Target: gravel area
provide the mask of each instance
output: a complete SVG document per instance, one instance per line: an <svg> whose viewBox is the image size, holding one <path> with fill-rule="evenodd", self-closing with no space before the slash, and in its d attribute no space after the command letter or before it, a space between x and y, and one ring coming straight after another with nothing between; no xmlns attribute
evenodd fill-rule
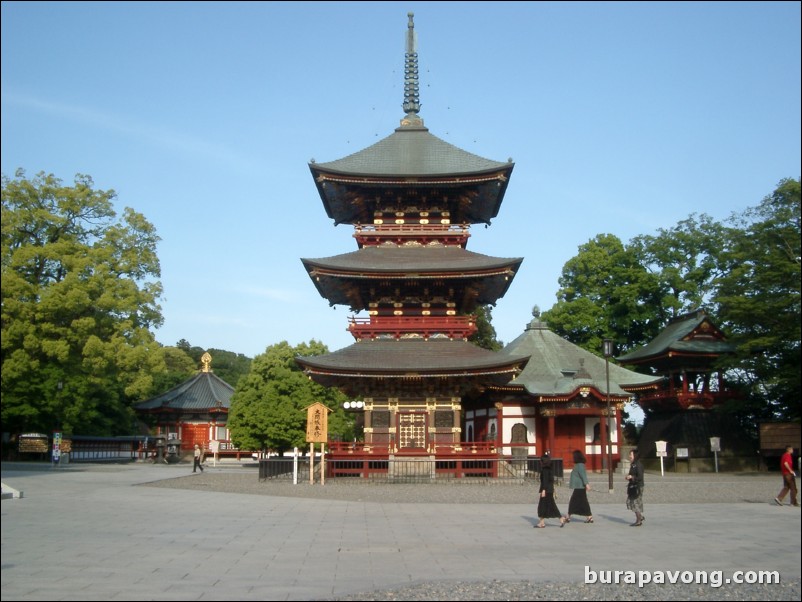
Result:
<svg viewBox="0 0 802 602"><path fill-rule="evenodd" d="M801 592L800 579L794 579L778 584L763 585L753 584L691 585L683 584L593 584L536 581L426 582L391 590L371 591L328 600L403 600L416 601L431 600L454 601L477 600L788 600L800 600ZM536 483L447 481L420 484L331 480L322 485L303 482L296 485L287 480L259 480L255 468L207 467L205 472L150 482L146 486L248 494L384 503L467 503L534 504ZM752 503L769 503L780 489L781 481L779 474L752 473L670 474L646 474L645 504ZM590 474L591 488L589 499L591 504L624 503L626 487L623 475L614 474L614 494L609 494L607 474ZM566 504L571 493L566 480L557 490L558 504Z"/></svg>
<svg viewBox="0 0 802 602"><path fill-rule="evenodd" d="M679 584L656 585L648 584L641 587L634 585L611 585L539 582L512 582L496 581L476 583L468 582L446 582L424 583L395 590L366 592L361 594L329 599L342 601L395 600L419 601L430 600L457 601L472 600L557 600L564 601L585 600L596 601L619 600L702 600L706 601L727 600L800 600L800 583L798 579L777 585L723 585L717 589L708 585L694 586Z"/></svg>
<svg viewBox="0 0 802 602"><path fill-rule="evenodd" d="M329 480L323 485L306 481L294 485L289 479L259 481L257 469L248 467L234 469L206 467L205 472L150 482L148 486L236 493L383 503L484 503L529 504L535 501L537 483L533 481L522 483L511 481L442 480L428 483L404 483L370 482L360 479L343 479ZM668 474L664 475L647 473L644 494L644 503L769 503L782 486L780 474L752 473ZM624 475L614 474L614 493L610 495L608 476L596 473L589 476L592 488L588 495L591 504L624 503L626 494ZM557 503L567 503L571 493L566 480L557 490Z"/></svg>

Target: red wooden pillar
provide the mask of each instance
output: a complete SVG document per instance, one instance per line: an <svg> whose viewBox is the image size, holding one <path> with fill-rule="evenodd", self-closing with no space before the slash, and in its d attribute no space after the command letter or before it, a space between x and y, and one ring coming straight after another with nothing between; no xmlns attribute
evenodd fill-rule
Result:
<svg viewBox="0 0 802 602"><path fill-rule="evenodd" d="M503 437L503 404L499 402L495 404L497 412L497 426L496 439L495 443L497 452L500 454L502 453Z"/></svg>
<svg viewBox="0 0 802 602"><path fill-rule="evenodd" d="M555 416L553 412L548 416L548 442L549 446L548 450L550 455L552 455L554 450L555 440Z"/></svg>

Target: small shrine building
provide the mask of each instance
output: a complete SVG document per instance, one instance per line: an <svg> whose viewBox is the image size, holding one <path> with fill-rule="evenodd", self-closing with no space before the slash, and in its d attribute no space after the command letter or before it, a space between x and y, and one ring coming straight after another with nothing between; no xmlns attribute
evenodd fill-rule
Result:
<svg viewBox="0 0 802 602"><path fill-rule="evenodd" d="M165 435L168 441L175 440L180 441L180 449L185 452L193 450L195 443L208 450L212 441L219 441L221 451L230 448L230 439L227 427L227 419L234 388L226 382L215 375L211 369L212 357L207 351L201 358L202 368L198 373L184 382L164 393L137 404L134 409L138 415L153 424L154 435Z"/></svg>
<svg viewBox="0 0 802 602"><path fill-rule="evenodd" d="M534 317L523 333L500 351L503 355L528 357L527 364L518 376L502 386L487 386L478 397L465 401L466 438L495 439L504 457L523 457L548 453L554 458L561 458L565 467L573 466L573 450L581 450L586 456L588 470L603 470L608 449L614 467L620 461L622 449L621 413L626 403L655 391L664 379L660 376L653 376L636 373L585 350L551 331L546 323L539 320L539 312L534 312Z"/></svg>

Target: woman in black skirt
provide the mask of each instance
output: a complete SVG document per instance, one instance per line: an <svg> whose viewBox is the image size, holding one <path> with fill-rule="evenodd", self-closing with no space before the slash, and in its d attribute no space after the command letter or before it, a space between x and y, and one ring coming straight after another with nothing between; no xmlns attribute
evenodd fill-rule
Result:
<svg viewBox="0 0 802 602"><path fill-rule="evenodd" d="M586 459L583 453L579 450L573 451L573 459L574 465L569 482L569 486L572 490L572 494L569 502L568 513L566 517L566 522L570 522L572 515L586 516L585 523L594 523L593 518L588 499L587 492L590 488L585 465Z"/></svg>
<svg viewBox="0 0 802 602"><path fill-rule="evenodd" d="M541 459L540 485L539 492L538 514L539 522L535 527L538 528L545 528L545 518L560 518L560 527L564 526L565 520L562 516L554 500L554 479L552 466L550 456L546 453Z"/></svg>

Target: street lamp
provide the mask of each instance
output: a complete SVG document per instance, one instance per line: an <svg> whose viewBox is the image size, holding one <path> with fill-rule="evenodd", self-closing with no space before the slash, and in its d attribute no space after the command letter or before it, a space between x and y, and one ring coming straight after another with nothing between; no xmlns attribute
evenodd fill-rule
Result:
<svg viewBox="0 0 802 602"><path fill-rule="evenodd" d="M606 370L606 394L607 416L606 420L607 430L607 453L608 483L609 493L613 493L614 489L613 482L613 477L611 457L611 442L610 415L610 390L609 367L609 359L613 354L613 341L610 339L604 339L603 344L603 354L605 358Z"/></svg>

